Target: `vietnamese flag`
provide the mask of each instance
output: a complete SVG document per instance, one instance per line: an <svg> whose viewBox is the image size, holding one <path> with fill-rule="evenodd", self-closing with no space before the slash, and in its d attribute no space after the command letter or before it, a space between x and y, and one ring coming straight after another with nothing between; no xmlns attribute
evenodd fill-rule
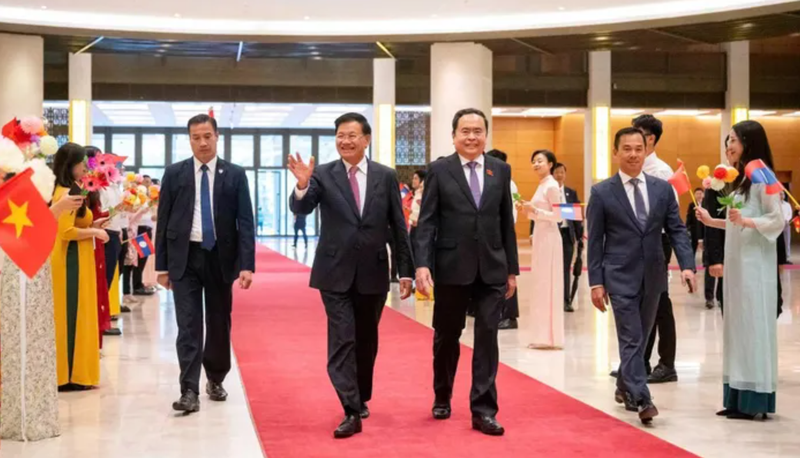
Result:
<svg viewBox="0 0 800 458"><path fill-rule="evenodd" d="M34 172L29 168L11 178L0 186L0 247L8 256L29 278L33 278L44 263L48 260L55 242L57 231L57 223L48 206L32 183L31 178Z"/></svg>
<svg viewBox="0 0 800 458"><path fill-rule="evenodd" d="M750 181L755 184L766 184L766 193L769 195L780 193L783 189L783 185L778 180L773 171L760 159L749 162L745 169L745 174Z"/></svg>
<svg viewBox="0 0 800 458"><path fill-rule="evenodd" d="M678 170L674 173L672 177L667 180L675 189L678 195L682 195L687 192L691 190L691 184L689 180L688 174L686 173L684 164L681 160L677 160L679 165Z"/></svg>

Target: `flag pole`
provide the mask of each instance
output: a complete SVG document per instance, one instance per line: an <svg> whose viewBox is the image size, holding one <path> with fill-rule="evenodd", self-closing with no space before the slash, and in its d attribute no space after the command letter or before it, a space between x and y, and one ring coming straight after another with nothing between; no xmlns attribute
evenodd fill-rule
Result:
<svg viewBox="0 0 800 458"><path fill-rule="evenodd" d="M690 185L690 190L689 188L691 198L696 208L698 207L698 204L695 197L693 189L691 187L691 180L687 173L685 169L685 167L683 167L683 173L686 177ZM683 162L679 160L680 161L682 166L683 166Z"/></svg>
<svg viewBox="0 0 800 458"><path fill-rule="evenodd" d="M783 190L795 205L795 209L800 210L800 205L796 199L794 197L785 187L781 182L781 188L782 186Z"/></svg>

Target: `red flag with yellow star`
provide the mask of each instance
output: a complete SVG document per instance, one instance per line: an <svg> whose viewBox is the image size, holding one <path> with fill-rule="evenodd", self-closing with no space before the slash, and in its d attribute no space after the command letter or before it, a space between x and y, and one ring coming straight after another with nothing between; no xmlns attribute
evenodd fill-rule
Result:
<svg viewBox="0 0 800 458"><path fill-rule="evenodd" d="M0 247L8 256L29 278L33 278L49 257L53 248L58 228L56 220L52 214L47 203L41 197L31 180L33 169L26 169L0 185Z"/></svg>

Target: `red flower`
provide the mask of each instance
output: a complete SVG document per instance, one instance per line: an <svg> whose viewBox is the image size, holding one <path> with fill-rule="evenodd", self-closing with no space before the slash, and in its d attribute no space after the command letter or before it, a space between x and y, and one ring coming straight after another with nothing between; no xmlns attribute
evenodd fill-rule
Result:
<svg viewBox="0 0 800 458"><path fill-rule="evenodd" d="M98 191L100 189L100 185L99 181L96 177L89 175L85 175L81 181L82 183L82 187L85 191L92 192Z"/></svg>
<svg viewBox="0 0 800 458"><path fill-rule="evenodd" d="M714 169L713 177L719 180L723 180L726 178L727 174L727 169L724 167L718 167Z"/></svg>
<svg viewBox="0 0 800 458"><path fill-rule="evenodd" d="M20 122L15 118L2 127L2 136L3 136L13 141L16 145L22 149L31 143L31 134L26 133L22 128Z"/></svg>

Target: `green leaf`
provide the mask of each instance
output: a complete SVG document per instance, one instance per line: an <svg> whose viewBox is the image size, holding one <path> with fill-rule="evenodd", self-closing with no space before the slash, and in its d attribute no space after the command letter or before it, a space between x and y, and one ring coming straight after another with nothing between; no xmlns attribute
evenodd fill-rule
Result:
<svg viewBox="0 0 800 458"><path fill-rule="evenodd" d="M518 193L514 193L513 192L512 197L515 202L518 202L522 200L522 198L520 194Z"/></svg>

